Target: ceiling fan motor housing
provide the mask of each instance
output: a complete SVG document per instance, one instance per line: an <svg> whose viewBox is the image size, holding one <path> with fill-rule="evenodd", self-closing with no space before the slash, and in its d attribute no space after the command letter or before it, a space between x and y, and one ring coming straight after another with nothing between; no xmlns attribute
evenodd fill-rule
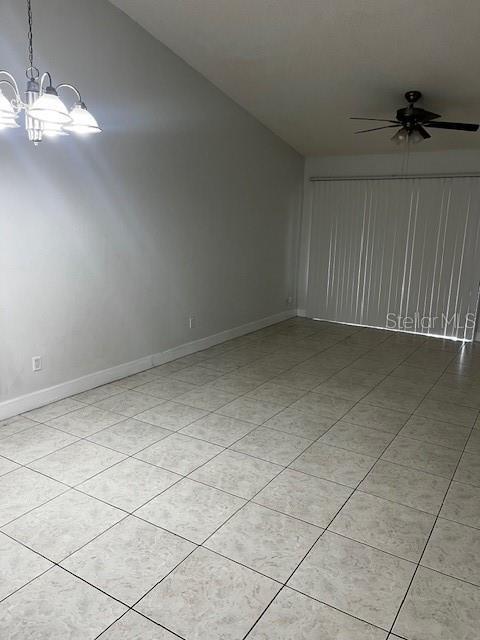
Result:
<svg viewBox="0 0 480 640"><path fill-rule="evenodd" d="M405 126L413 125L417 123L421 123L430 121L434 118L438 118L439 116L425 110L421 108L412 106L410 106L397 110L396 115L397 120Z"/></svg>

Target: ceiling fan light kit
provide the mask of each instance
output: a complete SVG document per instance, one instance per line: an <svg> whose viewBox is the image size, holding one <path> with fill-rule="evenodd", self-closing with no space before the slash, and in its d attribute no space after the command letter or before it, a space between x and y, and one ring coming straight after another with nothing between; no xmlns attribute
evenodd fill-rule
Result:
<svg viewBox="0 0 480 640"><path fill-rule="evenodd" d="M406 142L416 144L432 137L426 128L430 128L474 132L478 131L480 125L476 124L464 123L447 122L440 120L440 115L426 110L415 105L422 96L421 92L417 91L406 91L405 96L408 106L397 110L395 118L391 120L372 118L353 117L352 120L365 120L379 122L390 123L385 125L368 129L356 131L355 133L363 133L392 128L398 128L397 132L392 136L391 140L397 144L400 145Z"/></svg>
<svg viewBox="0 0 480 640"><path fill-rule="evenodd" d="M88 110L77 88L73 84L64 83L54 86L49 71L40 75L39 69L34 66L33 53L32 18L31 0L27 0L28 30L29 58L29 66L26 71L27 81L25 100L22 100L18 85L13 75L5 70L0 70L0 130L19 127L18 121L21 111L25 113L25 127L29 140L36 145L45 138L63 136L73 133L80 135L98 134L101 130L96 120ZM75 101L70 111L58 95L59 90L68 90L74 94ZM9 100L2 89L2 85L6 87L7 92L14 94Z"/></svg>

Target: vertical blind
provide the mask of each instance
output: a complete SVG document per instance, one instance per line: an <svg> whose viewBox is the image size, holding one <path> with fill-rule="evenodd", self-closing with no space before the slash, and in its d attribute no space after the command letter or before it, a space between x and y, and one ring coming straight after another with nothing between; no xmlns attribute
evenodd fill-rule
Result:
<svg viewBox="0 0 480 640"><path fill-rule="evenodd" d="M319 180L313 183L313 190L307 300L308 316L327 320L473 340L478 301L480 270L480 178L475 177Z"/></svg>

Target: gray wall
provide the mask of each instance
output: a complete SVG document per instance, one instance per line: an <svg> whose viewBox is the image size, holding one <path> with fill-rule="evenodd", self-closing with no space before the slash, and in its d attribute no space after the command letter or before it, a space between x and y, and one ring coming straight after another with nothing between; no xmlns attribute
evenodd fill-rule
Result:
<svg viewBox="0 0 480 640"><path fill-rule="evenodd" d="M0 362L0 401L138 358L285 310L287 296L295 295L298 227L304 159L108 2L101 0L38 0L33 2L36 57L37 66L51 70L56 80L77 83L87 104L104 128L104 133L88 140L71 137L31 147L21 129L0 135ZM2 0L0 7L0 65L23 79L26 52L24 3L18 0ZM31 356L42 355L45 371L31 373ZM196 314L197 328L187 328L190 312Z"/></svg>
<svg viewBox="0 0 480 640"><path fill-rule="evenodd" d="M305 164L304 196L299 265L298 298L298 306L301 311L306 308L306 297L310 222L311 224L312 184L308 179L314 176L333 177L399 175L439 174L480 173L480 152L468 150L453 151L434 152L422 151L411 153L407 159L403 153L345 156L321 156L307 158ZM477 340L480 339L480 332L477 332Z"/></svg>

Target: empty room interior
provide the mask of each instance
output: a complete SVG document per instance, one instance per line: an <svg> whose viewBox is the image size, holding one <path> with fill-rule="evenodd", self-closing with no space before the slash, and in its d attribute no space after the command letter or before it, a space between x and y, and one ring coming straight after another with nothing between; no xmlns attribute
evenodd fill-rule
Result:
<svg viewBox="0 0 480 640"><path fill-rule="evenodd" d="M472 0L0 0L0 639L9 640L476 640L480 638L480 48L480 4Z"/></svg>

